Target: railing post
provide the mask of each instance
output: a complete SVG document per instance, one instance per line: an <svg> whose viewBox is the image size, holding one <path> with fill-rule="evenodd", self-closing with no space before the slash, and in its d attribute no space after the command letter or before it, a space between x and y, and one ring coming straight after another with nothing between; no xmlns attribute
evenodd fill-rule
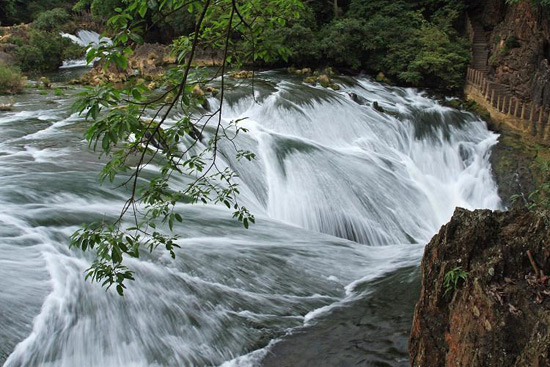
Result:
<svg viewBox="0 0 550 367"><path fill-rule="evenodd" d="M527 119L526 118L526 113L525 115L526 109L526 103L522 103L521 106L522 106L521 111L521 117L519 117L523 120Z"/></svg>
<svg viewBox="0 0 550 367"><path fill-rule="evenodd" d="M535 121L534 117L535 109L535 104L533 103L531 103L531 107L530 114L529 118L531 122L534 122Z"/></svg>
<svg viewBox="0 0 550 367"><path fill-rule="evenodd" d="M515 98L514 100L515 102L514 117L520 117L518 116L519 108L519 99Z"/></svg>
<svg viewBox="0 0 550 367"><path fill-rule="evenodd" d="M501 112L500 111L501 99L501 95L499 94L497 98L497 103L496 107L497 111Z"/></svg>
<svg viewBox="0 0 550 367"><path fill-rule="evenodd" d="M541 139L545 138L544 137L544 131L545 126L543 126L544 109L545 108L541 106L539 107L539 111L538 124L537 122L538 128L538 134Z"/></svg>
<svg viewBox="0 0 550 367"><path fill-rule="evenodd" d="M491 106L495 106L494 105L495 89L493 88L492 90L490 104Z"/></svg>

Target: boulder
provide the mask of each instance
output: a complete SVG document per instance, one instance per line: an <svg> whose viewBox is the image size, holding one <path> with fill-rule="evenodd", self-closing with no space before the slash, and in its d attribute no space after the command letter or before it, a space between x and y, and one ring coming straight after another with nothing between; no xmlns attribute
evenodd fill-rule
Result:
<svg viewBox="0 0 550 367"><path fill-rule="evenodd" d="M422 275L422 288L419 301L416 306L409 347L412 367L536 367L550 366L550 280L547 276L550 272L550 212L532 212L524 210L517 210L510 212L492 212L488 210L470 211L458 208L455 212L450 222L442 228L426 247L421 267ZM448 279L457 274L456 268L464 275L449 287Z"/></svg>

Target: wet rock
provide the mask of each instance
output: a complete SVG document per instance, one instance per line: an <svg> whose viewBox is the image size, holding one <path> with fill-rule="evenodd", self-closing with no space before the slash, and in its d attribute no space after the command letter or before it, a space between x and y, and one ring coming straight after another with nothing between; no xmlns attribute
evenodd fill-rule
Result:
<svg viewBox="0 0 550 367"><path fill-rule="evenodd" d="M360 96L355 93L351 92L353 93L349 93L351 100L360 105L365 105L369 102L366 99Z"/></svg>
<svg viewBox="0 0 550 367"><path fill-rule="evenodd" d="M379 112L384 113L385 111L383 107L381 107L377 101L374 101L372 105L375 110Z"/></svg>
<svg viewBox="0 0 550 367"><path fill-rule="evenodd" d="M324 74L322 75L320 75L317 79L320 84L324 87L327 88L330 86L331 82L331 81L328 75Z"/></svg>
<svg viewBox="0 0 550 367"><path fill-rule="evenodd" d="M317 77L313 76L309 76L304 79L304 82L309 84L316 85L317 83Z"/></svg>
<svg viewBox="0 0 550 367"><path fill-rule="evenodd" d="M230 76L231 77L237 79L246 79L253 78L254 74L253 71L242 70L240 71L234 72L229 74Z"/></svg>
<svg viewBox="0 0 550 367"><path fill-rule="evenodd" d="M0 101L0 112L8 112L13 110L15 103L13 99L11 99L6 103L2 103L4 102Z"/></svg>
<svg viewBox="0 0 550 367"><path fill-rule="evenodd" d="M217 96L219 93L219 89L209 86L206 88L206 92L210 93L213 97Z"/></svg>
<svg viewBox="0 0 550 367"><path fill-rule="evenodd" d="M205 93L202 89L199 84L197 84L193 87L192 92L193 96L204 97Z"/></svg>
<svg viewBox="0 0 550 367"><path fill-rule="evenodd" d="M291 74L300 75L307 75L312 73L312 69L311 68L307 68L297 69L294 67L290 67L286 70Z"/></svg>
<svg viewBox="0 0 550 367"><path fill-rule="evenodd" d="M382 83L391 84L391 83L390 79L387 78L384 73L380 72L381 73L378 73L376 77L376 81Z"/></svg>
<svg viewBox="0 0 550 367"><path fill-rule="evenodd" d="M550 283L546 278L537 277L529 259L528 252L532 254L538 268L550 274L550 212L531 212L520 210L509 212L492 212L488 210L478 210L471 212L464 209L457 209L452 218L427 245L421 267L423 280L420 299L416 306L409 348L412 366L464 367L505 367L550 366ZM467 279L445 295L445 275L459 264L468 274Z"/></svg>

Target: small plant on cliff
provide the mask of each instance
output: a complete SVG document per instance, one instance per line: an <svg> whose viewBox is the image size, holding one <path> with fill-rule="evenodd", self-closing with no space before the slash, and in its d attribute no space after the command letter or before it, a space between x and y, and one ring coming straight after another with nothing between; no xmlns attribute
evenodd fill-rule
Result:
<svg viewBox="0 0 550 367"><path fill-rule="evenodd" d="M450 292L454 292L458 287L458 283L461 281L465 281L469 275L469 273L463 270L462 266L458 266L447 272L444 277L444 284L443 284L445 291L444 295Z"/></svg>
<svg viewBox="0 0 550 367"><path fill-rule="evenodd" d="M546 161L538 160L539 165L539 169L541 173L542 183L533 191L526 197L522 194L517 194L510 197L512 203L523 199L525 203L525 207L529 210L546 209L550 209L550 161Z"/></svg>

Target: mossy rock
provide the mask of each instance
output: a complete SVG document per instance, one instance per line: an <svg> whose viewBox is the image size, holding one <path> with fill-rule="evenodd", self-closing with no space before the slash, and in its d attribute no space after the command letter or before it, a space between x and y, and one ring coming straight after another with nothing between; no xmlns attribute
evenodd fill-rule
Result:
<svg viewBox="0 0 550 367"><path fill-rule="evenodd" d="M321 85L322 86L326 88L330 87L331 81L328 75L324 74L318 77L318 80Z"/></svg>
<svg viewBox="0 0 550 367"><path fill-rule="evenodd" d="M317 83L317 78L314 76L309 76L304 79L304 82L309 84L316 85Z"/></svg>
<svg viewBox="0 0 550 367"><path fill-rule="evenodd" d="M385 76L386 75L382 72L379 72L376 77L376 81L378 82L387 84L391 84L391 80Z"/></svg>

